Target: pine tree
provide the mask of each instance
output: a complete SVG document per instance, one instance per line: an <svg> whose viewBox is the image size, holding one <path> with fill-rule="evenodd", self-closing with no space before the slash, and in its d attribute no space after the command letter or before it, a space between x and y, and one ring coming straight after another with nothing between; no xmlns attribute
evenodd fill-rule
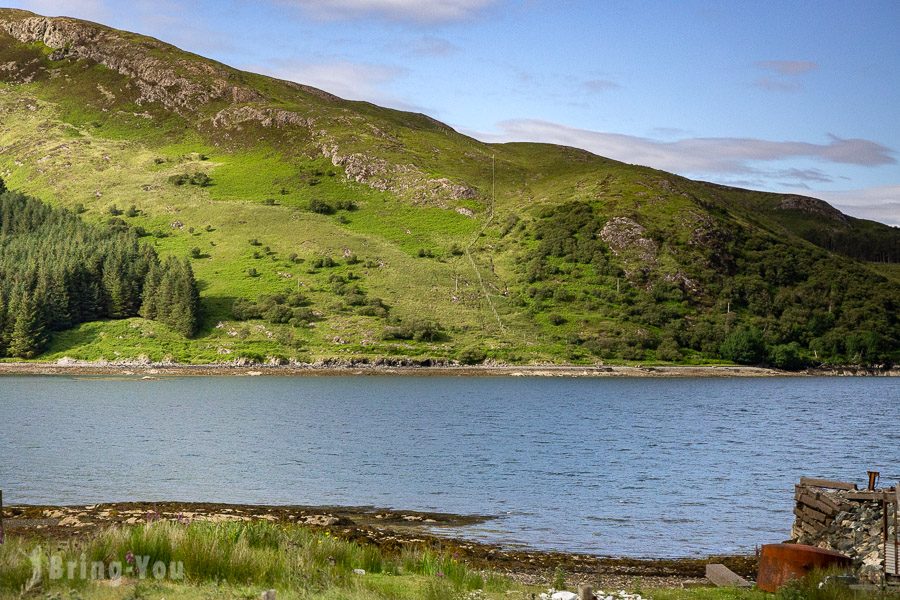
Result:
<svg viewBox="0 0 900 600"><path fill-rule="evenodd" d="M155 320L158 315L158 304L159 290L161 282L161 270L158 262L154 262L150 267L144 283L142 297L142 303L140 311L140 315L144 318L150 320Z"/></svg>
<svg viewBox="0 0 900 600"><path fill-rule="evenodd" d="M7 356L7 334L6 327L8 318L7 311L7 305L4 290L0 286L0 358Z"/></svg>
<svg viewBox="0 0 900 600"><path fill-rule="evenodd" d="M8 354L12 356L27 359L35 357L42 349L45 341L44 336L44 327L39 317L39 310L35 297L27 292L23 292L16 305L15 321L10 337Z"/></svg>
<svg viewBox="0 0 900 600"><path fill-rule="evenodd" d="M171 325L184 336L191 337L196 333L199 327L199 291L190 264L187 260L183 262L175 260L177 281L175 302L171 317Z"/></svg>

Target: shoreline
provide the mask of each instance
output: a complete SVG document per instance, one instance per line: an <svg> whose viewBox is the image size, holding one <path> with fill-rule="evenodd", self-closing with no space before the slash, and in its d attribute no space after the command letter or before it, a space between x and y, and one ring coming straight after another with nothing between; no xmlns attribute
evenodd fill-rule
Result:
<svg viewBox="0 0 900 600"><path fill-rule="evenodd" d="M787 371L761 367L718 365L696 365L636 366L614 365L590 366L568 365L479 365L471 366L440 364L394 364L326 362L307 364L274 365L221 363L192 365L175 363L60 361L54 362L0 362L0 375L71 376L112 376L152 378L163 377L225 376L395 376L480 377L655 378L800 377L832 377L863 376L900 377L900 368L880 369L853 366Z"/></svg>
<svg viewBox="0 0 900 600"><path fill-rule="evenodd" d="M735 554L682 558L622 557L509 547L469 539L459 532L467 526L488 522L495 517L476 515L461 515L369 507L260 505L161 501L157 502L122 502L85 505L13 505L3 508L7 537L35 538L62 543L94 535L108 526L136 526L163 520L185 523L194 522L264 521L287 526L299 526L328 531L346 540L373 546L384 552L399 553L410 547L426 548L453 555L475 567L503 573L522 583L537 583L549 581L558 568L571 575L588 578L608 587L630 587L636 584L653 587L679 587L701 584L705 577L705 565L709 562L724 563L737 573L751 577L755 576L757 565L756 556Z"/></svg>

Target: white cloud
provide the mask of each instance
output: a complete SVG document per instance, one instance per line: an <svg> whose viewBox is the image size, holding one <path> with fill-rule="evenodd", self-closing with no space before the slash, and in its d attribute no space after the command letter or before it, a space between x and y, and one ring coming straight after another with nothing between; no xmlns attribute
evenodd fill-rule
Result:
<svg viewBox="0 0 900 600"><path fill-rule="evenodd" d="M882 222L891 225L900 226L900 185L888 185L854 190L836 191L823 191L815 192L816 196L830 203L840 210L853 216Z"/></svg>
<svg viewBox="0 0 900 600"><path fill-rule="evenodd" d="M486 141L536 141L578 147L603 156L629 163L638 164L684 174L738 174L759 172L756 163L796 158L812 159L824 162L870 166L893 164L897 162L890 149L878 143L862 139L843 139L829 134L829 143L822 144L794 141L775 141L751 138L686 138L670 141L621 134L580 129L541 120L524 119L500 122L500 132L491 134L475 133L475 136Z"/></svg>
<svg viewBox="0 0 900 600"><path fill-rule="evenodd" d="M315 17L328 20L367 17L377 17L402 21L424 23L434 23L466 20L473 17L496 0L279 0L283 3L300 7Z"/></svg>

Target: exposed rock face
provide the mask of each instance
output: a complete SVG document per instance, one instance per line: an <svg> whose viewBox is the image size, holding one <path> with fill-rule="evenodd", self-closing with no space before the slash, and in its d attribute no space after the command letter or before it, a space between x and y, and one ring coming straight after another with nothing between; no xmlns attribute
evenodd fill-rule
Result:
<svg viewBox="0 0 900 600"><path fill-rule="evenodd" d="M172 48L166 44L150 38L142 38L139 42L124 38L113 30L94 24L67 18L50 18L34 16L19 19L0 17L0 29L23 43L41 42L55 50L50 56L50 60L77 59L90 59L130 78L139 91L139 103L158 102L171 109L189 108L215 100L226 100L234 102L248 102L262 99L256 91L233 82L234 74L225 67L202 59L173 61L155 57L152 51Z"/></svg>
<svg viewBox="0 0 900 600"><path fill-rule="evenodd" d="M296 113L280 109L245 105L225 108L218 112L212 119L213 126L218 127L230 128L239 127L241 123L252 122L258 122L264 127L282 128L287 126L310 127L314 126L314 119L306 118Z"/></svg>
<svg viewBox="0 0 900 600"><path fill-rule="evenodd" d="M446 199L454 200L471 199L477 197L477 191L470 187L455 183L446 178L430 179L417 167L411 164L398 165L389 163L383 159L363 153L342 154L338 146L325 144L321 148L322 154L331 160L334 165L343 168L348 178L378 190L391 192L412 199L414 203L446 207Z"/></svg>
<svg viewBox="0 0 900 600"><path fill-rule="evenodd" d="M646 229L641 225L629 217L613 217L604 226L600 233L600 237L610 248L615 255L623 259L626 276L632 278L639 274L647 274L657 267L658 244L653 240L645 237Z"/></svg>
<svg viewBox="0 0 900 600"><path fill-rule="evenodd" d="M848 223L848 218L844 214L824 201L814 198L796 195L791 195L781 200L777 208L781 210L794 210L806 213L821 216L842 223Z"/></svg>
<svg viewBox="0 0 900 600"><path fill-rule="evenodd" d="M636 254L640 260L648 263L655 262L658 250L656 242L644 236L646 229L634 220L627 217L614 217L605 224L600 235L601 239L608 244L610 248L617 256L629 253Z"/></svg>

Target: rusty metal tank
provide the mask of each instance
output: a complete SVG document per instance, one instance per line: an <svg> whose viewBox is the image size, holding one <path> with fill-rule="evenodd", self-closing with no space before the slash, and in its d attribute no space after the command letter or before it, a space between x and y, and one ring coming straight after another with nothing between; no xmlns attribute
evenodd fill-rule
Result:
<svg viewBox="0 0 900 600"><path fill-rule="evenodd" d="M798 544L770 544L762 546L759 561L759 570L757 580L757 587L764 591L773 593L790 580L802 578L813 570L837 567L850 567L852 563L850 558L840 553L811 546Z"/></svg>

